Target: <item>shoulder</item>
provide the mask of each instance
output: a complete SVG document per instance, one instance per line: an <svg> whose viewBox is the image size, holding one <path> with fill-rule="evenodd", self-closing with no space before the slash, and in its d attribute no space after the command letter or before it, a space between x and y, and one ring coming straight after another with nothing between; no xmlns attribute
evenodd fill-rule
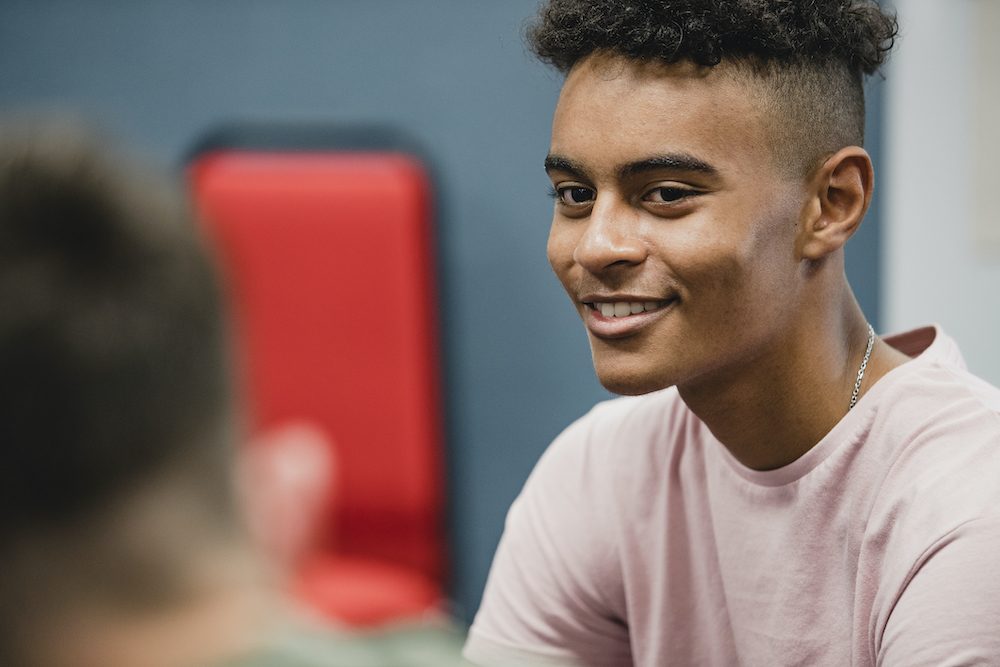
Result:
<svg viewBox="0 0 1000 667"><path fill-rule="evenodd" d="M467 665L461 658L462 637L457 627L435 622L403 622L390 628L361 634L318 625L310 620L296 620L266 640L266 645L254 654L234 659L217 667L376 667L432 665L440 667Z"/></svg>
<svg viewBox="0 0 1000 667"><path fill-rule="evenodd" d="M614 523L622 509L619 505L622 477L633 479L635 469L647 470L646 462L662 459L660 451L667 446L665 435L677 420L678 405L684 407L675 390L670 389L635 397L621 397L599 403L565 429L547 448L536 465L511 509L509 519L523 513L539 516L560 513L559 519L552 517L554 523L580 522L583 536L591 543L611 534L594 532L595 525Z"/></svg>
<svg viewBox="0 0 1000 667"><path fill-rule="evenodd" d="M921 423L939 422L943 414L958 410L995 426L1000 424L1000 389L969 372L956 342L938 327L926 327L886 338L887 343L916 358L891 372L894 380L887 383L891 388L882 407L890 408L896 413L913 415L918 413L922 416Z"/></svg>
<svg viewBox="0 0 1000 667"><path fill-rule="evenodd" d="M693 416L673 387L636 397L620 397L599 403L565 429L551 444L540 459L533 476L583 467L613 465L625 460L640 460L645 457L640 453L667 448L678 434L685 430Z"/></svg>
<svg viewBox="0 0 1000 667"><path fill-rule="evenodd" d="M600 403L564 430L547 448L510 509L478 612L470 632L465 654L477 664L631 664L617 533L624 511L616 501L618 450L631 444L625 432L644 439L655 421L654 414L665 397L649 396L616 399Z"/></svg>
<svg viewBox="0 0 1000 667"><path fill-rule="evenodd" d="M1000 390L958 366L939 363L924 363L902 376L877 406L869 441L875 440L888 458L886 472L878 496L883 518L896 524L912 524L911 536L921 535L924 540L937 538L965 522L1000 514Z"/></svg>
<svg viewBox="0 0 1000 667"><path fill-rule="evenodd" d="M891 458L890 481L902 475L911 478L945 481L954 478L996 474L1000 465L1000 390L967 370L956 343L937 327L929 327L886 339L901 349L921 339L930 340L914 359L896 369L883 379L886 388L869 407L873 410L872 436L879 440L885 455ZM920 468L926 468L928 477L919 474Z"/></svg>
<svg viewBox="0 0 1000 667"><path fill-rule="evenodd" d="M913 367L905 370L870 408L874 413L866 445L869 463L879 458L884 471L877 487L866 530L867 561L878 584L874 593L876 638L885 634L887 655L908 655L903 647L923 646L923 639L947 642L970 640L955 623L943 622L940 611L962 609L996 613L1000 607L977 594L992 569L1000 531L1000 391L947 357L916 358ZM934 633L920 619L942 621ZM919 626L924 629L916 633L906 630Z"/></svg>
<svg viewBox="0 0 1000 667"><path fill-rule="evenodd" d="M893 442L894 460L889 479L904 473L918 481L969 479L1000 474L1000 390L963 369L940 364L926 364L909 373L897 383L876 408L874 427ZM917 475L922 468L925 475Z"/></svg>

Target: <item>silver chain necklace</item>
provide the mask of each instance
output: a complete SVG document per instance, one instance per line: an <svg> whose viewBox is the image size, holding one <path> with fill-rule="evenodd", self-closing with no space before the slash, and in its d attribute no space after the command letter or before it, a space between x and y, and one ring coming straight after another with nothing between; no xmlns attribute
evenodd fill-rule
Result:
<svg viewBox="0 0 1000 667"><path fill-rule="evenodd" d="M873 347L875 337L875 333L872 326L868 323L868 338L866 351L857 374L857 376L849 406L849 410L853 409L857 401L862 382L870 357Z"/></svg>

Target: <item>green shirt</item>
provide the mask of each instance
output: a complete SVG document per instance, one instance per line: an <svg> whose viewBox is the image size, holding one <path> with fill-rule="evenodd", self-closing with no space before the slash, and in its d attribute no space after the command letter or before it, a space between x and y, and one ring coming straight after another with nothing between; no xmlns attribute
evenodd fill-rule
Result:
<svg viewBox="0 0 1000 667"><path fill-rule="evenodd" d="M268 647L251 655L226 662L218 667L454 667L470 665L459 656L466 636L456 628L437 625L406 625L376 632L329 631L312 629L288 631L268 642Z"/></svg>

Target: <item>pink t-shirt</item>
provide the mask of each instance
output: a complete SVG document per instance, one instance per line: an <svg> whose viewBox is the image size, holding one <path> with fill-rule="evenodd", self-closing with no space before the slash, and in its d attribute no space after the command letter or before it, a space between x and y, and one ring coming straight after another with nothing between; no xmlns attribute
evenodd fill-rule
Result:
<svg viewBox="0 0 1000 667"><path fill-rule="evenodd" d="M933 327L889 338L888 343L915 358L885 375L813 449L784 468L761 472L741 466L671 389L602 403L567 429L544 454L509 513L506 526L466 648L466 658L483 665L708 666L843 665L1000 665L1000 391L966 372L955 342Z"/></svg>

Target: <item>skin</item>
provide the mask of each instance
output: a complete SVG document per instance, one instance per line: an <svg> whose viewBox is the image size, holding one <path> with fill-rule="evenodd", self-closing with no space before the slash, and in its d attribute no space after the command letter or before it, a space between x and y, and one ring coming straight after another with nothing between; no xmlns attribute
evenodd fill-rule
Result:
<svg viewBox="0 0 1000 667"><path fill-rule="evenodd" d="M25 540L24 573L35 582L30 613L22 613L19 636L28 655L25 667L191 667L217 664L256 649L272 626L277 597L273 571L237 525L224 525L201 505L202 499L182 475L145 478L141 490L121 499L110 509L78 522L70 531L63 528Z"/></svg>
<svg viewBox="0 0 1000 667"><path fill-rule="evenodd" d="M141 610L127 611L115 606L96 603L72 605L47 620L46 631L37 641L33 664L39 667L195 667L220 664L237 656L248 655L261 647L264 638L272 628L276 596L263 585L248 578L238 579L233 572L244 574L247 565L244 554L229 554L217 562L205 562L193 567L213 577L181 604L155 611Z"/></svg>
<svg viewBox="0 0 1000 667"><path fill-rule="evenodd" d="M845 415L867 340L867 324L844 275L843 247L862 220L871 200L874 169L864 149L850 145L827 157L806 175L795 173L777 159L772 128L776 126L750 80L723 64L709 70L688 64L638 63L601 53L582 61L568 75L555 112L547 170L557 196L548 246L549 261L587 327L595 368L603 385L618 394L640 394L675 385L688 406L743 465L761 470L785 466L811 448ZM634 325L602 317L591 305L603 301L657 302L662 307L634 318ZM862 390L908 358L877 340Z"/></svg>
<svg viewBox="0 0 1000 667"><path fill-rule="evenodd" d="M298 560L312 544L332 490L333 448L324 435L308 424L293 423L266 432L241 448L235 472L243 517L227 517L224 524L204 507L196 489L192 490L187 467L175 475L143 480L141 490L72 532L58 531L48 540L39 540L24 556L30 576L43 582L47 595L31 591L36 609L30 621L20 616L25 630L19 634L31 658L23 663L32 667L201 667L220 664L259 650L299 612L283 592ZM99 583L109 569L136 568L135 561L147 564L126 581L134 597L145 588L157 591L164 578L148 565L151 560L179 579L168 584L165 594L144 602L124 601ZM243 520L251 532L244 535Z"/></svg>

